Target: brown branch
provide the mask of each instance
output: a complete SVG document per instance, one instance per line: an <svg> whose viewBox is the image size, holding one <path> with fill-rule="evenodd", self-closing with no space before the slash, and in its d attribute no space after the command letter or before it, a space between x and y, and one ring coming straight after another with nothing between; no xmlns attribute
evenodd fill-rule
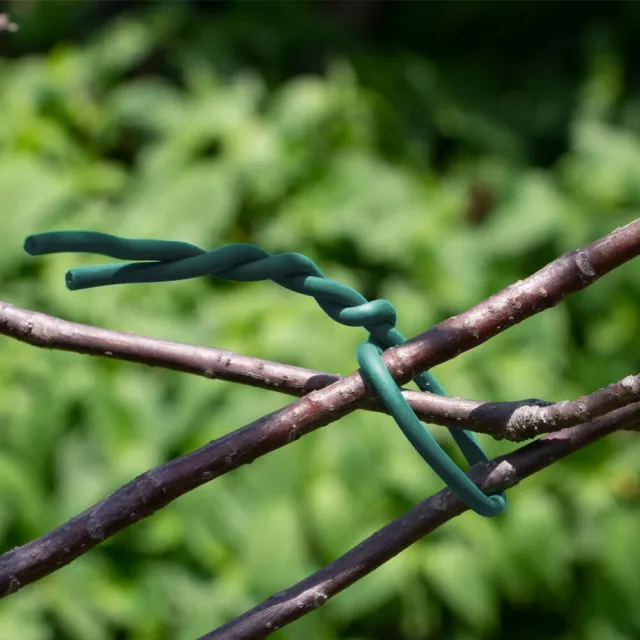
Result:
<svg viewBox="0 0 640 640"><path fill-rule="evenodd" d="M36 347L66 351L87 355L105 357L192 374L211 379L218 379L284 393L300 397L312 391L323 388L341 379L341 376L243 355L223 349L192 345L80 324L38 312L20 308L0 300L0 333Z"/></svg>
<svg viewBox="0 0 640 640"><path fill-rule="evenodd" d="M630 375L619 381L576 400L547 403L536 400L528 400L517 402L491 403L479 403L470 412L466 406L470 401L459 402L454 420L461 419L462 425L467 429L487 433L499 439L502 438L513 441L523 441L546 433L550 433L586 422L633 403L640 401L640 375ZM474 427L482 424L482 428Z"/></svg>
<svg viewBox="0 0 640 640"><path fill-rule="evenodd" d="M342 380L340 376L243 355L221 349L190 345L88 326L17 307L0 301L0 333L35 346L117 359L189 373L212 379L219 379L277 391L299 397ZM521 441L587 421L640 399L640 377L630 376L623 380L575 401L565 401L553 404L533 399L511 402L493 403L438 396L428 393L403 390L405 396L419 418L425 422L447 426L451 425L490 435L497 439ZM353 404L352 409L364 409L387 413L386 408L374 397L368 396Z"/></svg>
<svg viewBox="0 0 640 640"><path fill-rule="evenodd" d="M466 507L450 490L445 489L427 499L328 565L290 588L271 597L248 612L200 638L200 640L246 640L266 637L279 628L322 606L326 601L368 574L423 537L465 511ZM509 454L493 460L473 470L474 481L486 492L503 491L518 484L521 480L577 450L621 428L629 428L640 422L640 402L589 422L548 435Z"/></svg>
<svg viewBox="0 0 640 640"><path fill-rule="evenodd" d="M150 515L181 495L233 469L245 464L351 412L366 395L365 385L359 373L355 372L326 388L315 391L295 402L193 452L146 472L52 532L0 556L0 596L8 594L72 561L106 538L125 528L133 522ZM384 354L384 359L394 379L401 383L410 379L415 372L429 368L485 341L512 325L559 302L566 293L586 287L598 277L640 253L640 219L577 251L563 255L530 277L510 287L454 318L448 320L402 346Z"/></svg>
<svg viewBox="0 0 640 640"><path fill-rule="evenodd" d="M584 289L615 268L637 256L640 252L640 219L639 218L581 249L564 254L524 280L519 281L457 316L451 318L385 354L385 360L393 376L402 384L418 372L436 366L486 341L506 329L548 308L555 306L569 294Z"/></svg>

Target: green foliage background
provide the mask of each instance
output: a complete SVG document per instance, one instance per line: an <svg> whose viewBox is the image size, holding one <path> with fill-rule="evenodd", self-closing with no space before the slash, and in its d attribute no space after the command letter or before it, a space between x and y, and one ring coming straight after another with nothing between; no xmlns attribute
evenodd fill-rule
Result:
<svg viewBox="0 0 640 640"><path fill-rule="evenodd" d="M182 239L210 249L231 241L255 242L272 252L295 250L310 256L332 277L397 305L402 333L414 335L544 265L549 260L636 218L640 204L640 75L636 64L639 3L461 3L373 3L354 25L333 5L297 3L15 3L7 6L22 29L0 38L0 299L79 322L219 348L343 374L356 369L355 350L364 333L332 323L312 301L267 283L235 284L204 280L67 292L63 272L93 259L75 254L32 259L22 253L23 237L35 231L84 228L127 236ZM386 417L359 412L191 493L58 572L0 603L0 637L27 640L191 640L319 568L441 486ZM621 432L512 489L508 512L491 521L466 513L310 615L273 636L313 640L390 638L620 640L640 636L639 437ZM0 338L0 542L3 551L44 534L143 471L197 447L291 401L285 396L109 360L44 351ZM439 380L455 395L477 399L575 398L638 370L637 328L640 318L638 263L629 264L556 307L437 369ZM484 439L490 456L515 446ZM448 447L445 430L433 428Z"/></svg>

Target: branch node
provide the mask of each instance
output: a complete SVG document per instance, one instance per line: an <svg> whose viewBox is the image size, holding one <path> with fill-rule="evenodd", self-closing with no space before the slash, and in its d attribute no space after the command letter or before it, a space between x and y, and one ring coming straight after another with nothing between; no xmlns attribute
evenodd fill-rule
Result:
<svg viewBox="0 0 640 640"><path fill-rule="evenodd" d="M574 261L580 273L580 278L585 282L592 282L596 277L596 272L591 262L587 253L583 250L576 250L574 254Z"/></svg>

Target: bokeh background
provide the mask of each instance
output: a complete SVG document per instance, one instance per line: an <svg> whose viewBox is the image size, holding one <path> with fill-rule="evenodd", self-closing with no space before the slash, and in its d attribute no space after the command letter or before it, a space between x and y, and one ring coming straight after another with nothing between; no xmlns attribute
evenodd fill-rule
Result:
<svg viewBox="0 0 640 640"><path fill-rule="evenodd" d="M63 285L65 269L103 260L70 254L31 259L21 251L26 234L53 229L88 229L135 237L182 239L210 249L234 241L253 242L273 252L297 251L311 256L331 277L396 304L403 333L413 335L542 267L546 262L636 218L640 204L640 3L398 2L358 0L347 2L63 2L19 0L2 4L21 29L0 34L0 299L78 322L215 347L341 374L353 372L363 331L335 325L312 301L267 283L239 284L208 280L68 292ZM24 640L191 640L319 568L441 486L385 416L358 413L194 491L55 574L1 601L0 637ZM621 432L513 488L508 513L493 520L468 513L445 526L315 612L273 636L281 640L494 639L620 640L640 637L640 438ZM291 401L286 396L109 360L43 350L0 337L0 547L5 550L42 535L147 469L191 450ZM639 370L640 279L637 262L624 266L592 287L436 370L439 380L455 395L486 400L572 399ZM508 451L516 445L481 439L491 456ZM453 456L445 430L433 428Z"/></svg>

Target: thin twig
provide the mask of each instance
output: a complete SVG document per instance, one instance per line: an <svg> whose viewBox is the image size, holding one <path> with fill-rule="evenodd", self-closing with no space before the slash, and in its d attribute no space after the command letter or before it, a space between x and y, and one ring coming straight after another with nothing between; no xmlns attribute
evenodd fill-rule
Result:
<svg viewBox="0 0 640 640"><path fill-rule="evenodd" d="M166 463L139 476L54 531L0 556L0 595L11 593L67 564L101 541L161 508L181 495L229 471L247 463L351 412L367 393L360 373L356 372L326 388L315 391L287 406L184 456ZM640 219L577 251L563 255L527 279L509 287L469 310L440 324L403 345L385 353L384 359L393 377L400 383L408 381L417 371L427 369L485 341L509 327L559 302L569 292L585 288L597 278L640 253Z"/></svg>
<svg viewBox="0 0 640 640"><path fill-rule="evenodd" d="M19 307L0 301L0 333L35 346L134 362L276 391L298 397L323 388L341 380L342 376L242 355L222 349L190 345L88 326ZM579 424L640 399L640 376L629 376L621 381L574 401L552 403L531 399L509 402L494 403L439 396L430 393L402 390L419 419L429 423L454 426L512 441L522 441L567 427ZM351 407L387 413L386 408L370 394Z"/></svg>
<svg viewBox="0 0 640 640"><path fill-rule="evenodd" d="M322 606L326 601L368 574L423 537L465 511L466 507L450 490L445 489L427 499L325 567L286 590L272 596L256 607L212 632L202 636L199 640L244 640L264 638L283 626ZM487 492L503 491L517 484L523 479L577 450L619 429L633 427L640 419L640 402L589 422L548 435L509 454L493 460L473 470L474 481Z"/></svg>

